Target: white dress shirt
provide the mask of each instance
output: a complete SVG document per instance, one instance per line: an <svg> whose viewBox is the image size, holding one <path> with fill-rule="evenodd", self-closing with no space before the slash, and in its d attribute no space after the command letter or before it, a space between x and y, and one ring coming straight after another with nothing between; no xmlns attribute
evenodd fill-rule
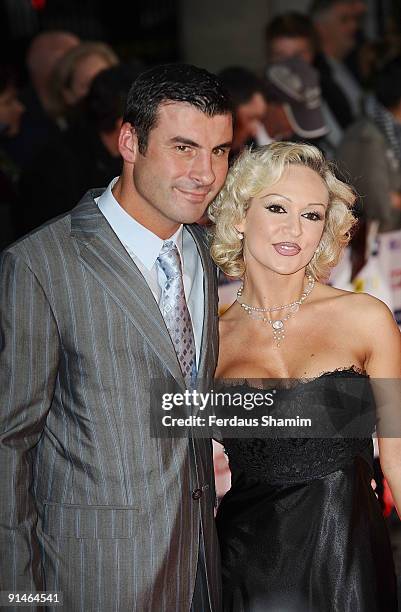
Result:
<svg viewBox="0 0 401 612"><path fill-rule="evenodd" d="M159 307L162 291L166 278L156 261L163 245L164 241L137 221L122 208L112 193L112 189L118 178L117 176L111 182L103 194L95 200L100 210L138 268L152 292ZM175 234L169 239L176 244L182 262L184 291L189 311L191 316L195 341L197 365L199 366L204 314L204 295L203 270L201 260L194 239L188 230L181 225Z"/></svg>

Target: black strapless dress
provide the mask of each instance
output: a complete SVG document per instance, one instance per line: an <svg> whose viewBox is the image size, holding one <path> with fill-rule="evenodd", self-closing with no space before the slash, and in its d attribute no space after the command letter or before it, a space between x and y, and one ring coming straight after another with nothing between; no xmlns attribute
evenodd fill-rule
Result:
<svg viewBox="0 0 401 612"><path fill-rule="evenodd" d="M371 437L362 438L305 438L223 439L232 475L232 486L221 502L216 518L222 558L224 612L397 612L396 580L391 549L386 526L376 497L371 487L373 450ZM367 376L351 369L326 373L316 379L297 385L297 412L302 415L302 408L314 392L322 393L322 382L335 378L340 384L334 392L332 386L325 399L324 417L334 422L347 413L361 409L342 392L347 380Z"/></svg>

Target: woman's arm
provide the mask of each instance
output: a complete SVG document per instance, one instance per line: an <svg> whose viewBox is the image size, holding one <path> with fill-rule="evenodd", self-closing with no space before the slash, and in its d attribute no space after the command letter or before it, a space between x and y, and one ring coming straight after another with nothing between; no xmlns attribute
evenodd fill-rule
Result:
<svg viewBox="0 0 401 612"><path fill-rule="evenodd" d="M383 303L374 300L369 309L368 315L370 327L370 347L365 368L371 379L376 401L379 421L378 426L379 456L382 470L390 488L398 514L401 518L401 335L390 311Z"/></svg>

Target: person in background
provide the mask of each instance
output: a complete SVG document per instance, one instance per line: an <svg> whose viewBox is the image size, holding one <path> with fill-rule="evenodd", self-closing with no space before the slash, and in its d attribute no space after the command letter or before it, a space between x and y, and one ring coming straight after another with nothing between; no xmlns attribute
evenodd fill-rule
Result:
<svg viewBox="0 0 401 612"><path fill-rule="evenodd" d="M347 130L337 153L337 158L341 165L350 176L362 198L362 216L368 223L374 220L379 221L379 232L391 231L401 229L401 58L397 58L384 66L376 75L373 94L367 97L365 105L365 116L358 120Z"/></svg>
<svg viewBox="0 0 401 612"><path fill-rule="evenodd" d="M233 103L235 116L234 136L231 154L233 156L237 155L243 148L246 144L257 141L260 133L263 132L263 123L267 109L263 82L251 71L242 67L227 67L218 74L224 86L230 95Z"/></svg>
<svg viewBox="0 0 401 612"><path fill-rule="evenodd" d="M276 16L268 23L265 29L266 55L268 62L280 61L289 57L298 56L308 63L313 64L315 57L318 44L317 34L312 21L307 15L294 11L290 11Z"/></svg>
<svg viewBox="0 0 401 612"><path fill-rule="evenodd" d="M355 44L349 54L344 58L344 62L359 83L364 85L368 83L377 55L373 41L367 39L365 32L365 20L368 10L365 0L351 0L351 8L356 26L355 37Z"/></svg>
<svg viewBox="0 0 401 612"><path fill-rule="evenodd" d="M7 153L4 147L8 139L17 135L20 129L21 119L25 109L18 97L16 86L16 81L14 72L10 66L4 65L0 65L0 251L14 240L15 234L12 218L13 210L17 203L17 186L19 175L19 168Z"/></svg>
<svg viewBox="0 0 401 612"><path fill-rule="evenodd" d="M68 51L56 65L52 74L50 103L53 115L61 128L65 128L68 123L69 112L88 94L92 81L98 73L117 64L119 60L112 48L102 42L83 42Z"/></svg>
<svg viewBox="0 0 401 612"><path fill-rule="evenodd" d="M265 127L273 140L281 140L306 141L314 144L325 151L327 155L332 156L333 152L325 137L329 131L322 112L320 91L318 75L315 69L298 57L292 57L286 60L269 64L266 70L266 80L265 89L268 102L267 107Z"/></svg>
<svg viewBox="0 0 401 612"><path fill-rule="evenodd" d="M267 24L265 32L267 57L269 62L281 61L296 56L312 66L316 60L318 44L318 37L312 21L307 15L296 12L288 12L277 16ZM322 110L328 130L327 140L333 148L337 147L342 137L343 131L322 92ZM334 81L330 81L330 89L334 94L336 99L344 98L344 95ZM348 104L345 98L344 104Z"/></svg>
<svg viewBox="0 0 401 612"><path fill-rule="evenodd" d="M355 11L354 0L314 0L309 10L318 35L319 43L319 53L316 58L315 65L319 71L323 95L341 127L346 128L353 120L361 114L362 106L362 90L355 77L346 65L344 60L356 46L356 36L359 26ZM341 88L341 96L338 95L338 88ZM337 87L333 89L333 81Z"/></svg>
<svg viewBox="0 0 401 612"><path fill-rule="evenodd" d="M20 184L20 203L15 223L19 237L53 217L67 211L71 206L71 202L79 201L91 185L107 184L121 172L121 159L118 146L118 140L126 98L131 84L142 68L138 65L122 64L100 72L93 81L87 99L81 104L81 113L67 130L57 136L22 174Z"/></svg>
<svg viewBox="0 0 401 612"><path fill-rule="evenodd" d="M21 99L25 107L26 111L23 117L19 134L9 142L8 151L17 164L22 167L35 156L45 144L59 132L58 128L53 119L50 86L53 69L62 56L69 50L79 44L79 38L70 32L56 31L47 31L39 34L34 38L28 50L26 61L30 82L26 89L21 92Z"/></svg>

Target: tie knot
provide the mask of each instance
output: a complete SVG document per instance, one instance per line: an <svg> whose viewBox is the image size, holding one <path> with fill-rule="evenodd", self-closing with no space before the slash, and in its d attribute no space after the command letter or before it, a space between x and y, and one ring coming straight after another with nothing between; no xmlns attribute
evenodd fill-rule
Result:
<svg viewBox="0 0 401 612"><path fill-rule="evenodd" d="M181 259L178 251L177 247L173 241L165 241L157 259L157 260L161 268L165 274L168 280L182 275Z"/></svg>

